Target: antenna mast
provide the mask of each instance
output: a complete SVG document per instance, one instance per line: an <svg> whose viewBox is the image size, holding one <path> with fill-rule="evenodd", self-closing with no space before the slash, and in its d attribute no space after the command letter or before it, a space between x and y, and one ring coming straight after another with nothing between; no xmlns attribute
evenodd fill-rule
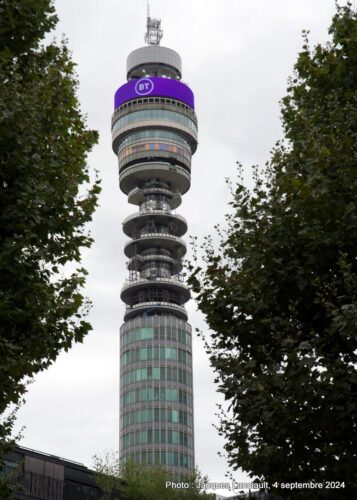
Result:
<svg viewBox="0 0 357 500"><path fill-rule="evenodd" d="M145 42L149 45L159 45L163 35L163 31L161 28L161 19L153 18L150 17L150 6L148 1L147 3L147 30L144 38Z"/></svg>

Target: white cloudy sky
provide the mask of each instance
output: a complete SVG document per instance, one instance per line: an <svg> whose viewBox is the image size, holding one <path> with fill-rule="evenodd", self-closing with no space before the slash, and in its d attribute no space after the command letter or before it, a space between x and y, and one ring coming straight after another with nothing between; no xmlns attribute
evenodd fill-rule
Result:
<svg viewBox="0 0 357 500"><path fill-rule="evenodd" d="M77 65L80 83L79 96L83 111L87 113L89 126L100 131L100 141L89 158L91 166L99 170L102 181L101 203L91 226L95 244L84 256L84 264L89 272L87 294L93 302L90 319L94 328L82 344L77 345L68 353L62 354L51 368L38 376L29 389L26 405L18 413L18 427L26 426L22 445L84 463L90 466L92 454L118 447L119 343L119 328L122 322L124 308L120 300L120 289L126 273L121 222L124 217L135 210L119 190L116 158L111 150L110 118L113 111L113 95L117 87L125 82L127 54L142 45L146 19L146 0L55 0L59 21L57 35L65 34ZM302 43L301 29L309 29L311 43L327 41L327 31L334 9L334 0L151 0L151 15L162 19L164 34L162 44L178 51L183 59L183 79L195 92L197 113L199 121L199 148L193 159L191 190L185 196L179 211L189 222L189 234L198 236L210 233L215 223L223 220L229 198L224 178L234 178L237 159L244 164L249 178L249 166L256 163L263 165L268 158L270 149L281 135L279 116L279 99L284 96L287 82ZM223 481L227 467L225 460L216 455L222 450L223 442L212 425L216 422L216 404L221 401L213 381L213 375L200 339L194 339L195 432L196 461L200 469L214 481ZM192 301L187 305L192 326L205 329L203 320ZM237 480L247 476L237 471L234 475Z"/></svg>

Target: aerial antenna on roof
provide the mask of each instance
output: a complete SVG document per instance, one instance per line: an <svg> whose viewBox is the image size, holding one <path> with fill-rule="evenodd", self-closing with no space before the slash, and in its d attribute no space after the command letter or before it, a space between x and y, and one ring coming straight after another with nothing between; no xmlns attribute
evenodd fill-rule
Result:
<svg viewBox="0 0 357 500"><path fill-rule="evenodd" d="M147 30L144 38L145 42L149 45L159 45L163 35L163 31L161 28L161 19L153 18L150 17L150 8L149 1L147 1Z"/></svg>

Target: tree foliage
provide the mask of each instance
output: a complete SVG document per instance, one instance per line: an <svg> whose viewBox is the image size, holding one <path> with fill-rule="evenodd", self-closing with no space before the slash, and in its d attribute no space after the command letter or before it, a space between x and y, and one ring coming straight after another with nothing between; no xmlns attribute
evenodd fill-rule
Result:
<svg viewBox="0 0 357 500"><path fill-rule="evenodd" d="M182 482L180 487L172 487L169 483L173 481L171 476L167 469L160 465L145 466L137 464L130 460L121 465L119 462L119 454L111 452L107 452L102 455L94 455L93 460L93 468L95 472L96 482L103 493L103 499L107 499L115 498L115 493L119 491L122 499L129 500L186 500L211 499L212 495L206 494L201 487L202 483L206 484L208 480L207 476L203 476L198 470L188 476L186 480Z"/></svg>
<svg viewBox="0 0 357 500"><path fill-rule="evenodd" d="M93 468L95 475L95 479L97 486L102 490L102 499L111 499L116 491L120 490L122 483L120 476L119 454L112 451L107 451L102 455L93 455Z"/></svg>
<svg viewBox="0 0 357 500"><path fill-rule="evenodd" d="M356 486L357 441L356 437L357 411L356 337L357 329L357 262L356 258L357 210L357 15L349 4L338 8L330 28L331 42L310 49L305 32L303 49L299 55L286 97L282 101L282 119L286 140L277 144L263 173L255 169L255 187L251 191L245 187L241 177L233 188L233 200L226 230L221 232L221 244L218 250L207 240L203 245L203 265L198 260L191 268L190 282L197 295L198 307L204 314L212 333L208 348L219 386L230 406L230 413L222 415L220 429L226 439L225 448L232 466L266 478L270 483L285 481L341 481L352 491ZM347 489L330 491L303 490L302 498L317 498L324 495L333 498L350 498Z"/></svg>
<svg viewBox="0 0 357 500"><path fill-rule="evenodd" d="M153 466L144 466L136 464L130 460L122 466L122 475L125 485L123 492L124 500L190 500L209 499L213 497L209 494L205 493L198 485L202 483L207 483L208 479L202 477L198 469L184 481L180 482L175 482L165 467L157 465ZM175 486L170 483L173 483L180 486Z"/></svg>
<svg viewBox="0 0 357 500"><path fill-rule="evenodd" d="M25 389L24 379L32 376L50 365L62 349L68 350L73 342L81 341L91 325L84 319L88 305L81 294L86 272L79 266L81 249L92 244L85 226L90 220L97 202L99 183L90 184L86 155L97 141L97 133L87 129L76 95L77 83L71 58L65 43L40 45L44 37L56 24L57 18L50 0L0 0L0 285L0 416L10 404L17 404ZM9 422L0 426L0 437L5 441L9 433ZM75 271L68 272L69 263Z"/></svg>

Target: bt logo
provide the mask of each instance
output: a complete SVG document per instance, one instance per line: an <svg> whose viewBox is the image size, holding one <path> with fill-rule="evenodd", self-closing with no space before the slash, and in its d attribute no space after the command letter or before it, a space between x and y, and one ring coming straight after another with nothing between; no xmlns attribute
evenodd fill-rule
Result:
<svg viewBox="0 0 357 500"><path fill-rule="evenodd" d="M140 95L147 95L151 93L153 91L154 87L154 83L148 78L143 78L139 80L138 80L135 86L135 92Z"/></svg>

